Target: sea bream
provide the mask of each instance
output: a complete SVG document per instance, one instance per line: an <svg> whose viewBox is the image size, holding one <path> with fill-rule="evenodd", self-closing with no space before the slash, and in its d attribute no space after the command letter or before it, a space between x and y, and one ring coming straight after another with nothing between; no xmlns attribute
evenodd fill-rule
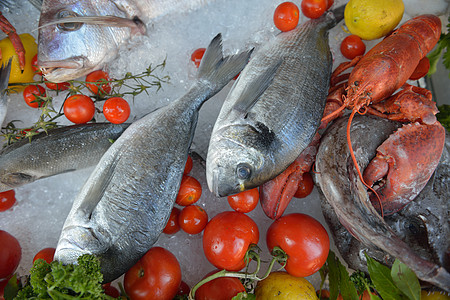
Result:
<svg viewBox="0 0 450 300"><path fill-rule="evenodd" d="M333 11L329 11L320 18L307 21L291 31L280 33L256 51L249 63L242 72L225 100L212 132L207 157L207 180L210 190L218 196L225 196L258 186L277 176L293 162L311 141L319 127L325 106L332 66L332 57L329 46L328 33L343 17L344 6Z"/></svg>
<svg viewBox="0 0 450 300"><path fill-rule="evenodd" d="M184 13L192 11L215 0L97 0L43 0L39 24L38 49L38 64L47 80L61 82L78 78L102 67L117 57L120 46L124 44L133 36L137 34L144 34L148 25L157 18L172 13L180 12ZM67 22L67 18L71 18L71 22Z"/></svg>
<svg viewBox="0 0 450 300"><path fill-rule="evenodd" d="M327 203L323 205L325 217L330 223L335 239L343 255L353 267L357 267L363 250L368 249L369 253L385 262L395 257L410 267L422 281L426 281L450 292L449 253L449 221L448 198L450 187L450 160L449 156L450 142L448 134L443 155L434 176L417 198L401 211L384 219L380 216L372 205L365 185L361 182L348 149L347 140L347 128L348 116L335 121L327 130L323 136L316 158L316 182ZM396 130L403 130L402 124L385 119L369 116L355 116L351 126L352 146L360 169L364 170L371 159L375 156L377 147ZM344 245L342 240L348 241L348 234L341 230L337 231L336 219L360 242ZM331 208L334 213L330 213Z"/></svg>
<svg viewBox="0 0 450 300"><path fill-rule="evenodd" d="M217 35L211 42L204 55L198 71L197 78L184 96L134 122L113 144L104 155L74 201L73 206L64 224L55 255L55 259L65 264L76 263L78 257L84 254L93 254L99 257L105 282L110 282L125 272L132 266L148 251L158 238L166 224L177 195L198 118L199 109L206 100L216 94L235 76L240 72L248 61L251 50L223 58L221 35Z"/></svg>

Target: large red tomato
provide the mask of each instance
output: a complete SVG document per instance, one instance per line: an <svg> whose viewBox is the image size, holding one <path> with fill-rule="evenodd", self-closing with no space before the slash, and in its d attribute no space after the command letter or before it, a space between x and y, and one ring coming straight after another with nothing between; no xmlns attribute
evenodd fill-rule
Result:
<svg viewBox="0 0 450 300"><path fill-rule="evenodd" d="M272 223L267 232L266 240L270 253L276 245L286 252L288 258L285 268L288 273L294 276L301 277L305 277L311 275L320 269L326 261L329 252L330 244L328 233L322 225L315 219L305 214L297 213L294 213L283 216Z"/></svg>
<svg viewBox="0 0 450 300"><path fill-rule="evenodd" d="M177 294L181 281L181 270L179 262L171 252L161 247L153 247L128 271L126 273L124 279L124 288L131 300L149 299L170 300Z"/></svg>
<svg viewBox="0 0 450 300"><path fill-rule="evenodd" d="M206 257L215 267L232 271L237 271L242 269L245 265L244 256L251 244L257 244L259 240L259 231L256 223L248 215L234 211L226 211L218 214L210 220L203 232L203 249Z"/></svg>
<svg viewBox="0 0 450 300"><path fill-rule="evenodd" d="M230 277L219 277L208 282L200 286L195 293L195 300L227 300L231 299L239 293L245 291L245 288L241 282L238 278ZM213 274L220 270L215 270L208 273L204 278L208 277Z"/></svg>
<svg viewBox="0 0 450 300"><path fill-rule="evenodd" d="M18 266L21 259L21 248L19 243L16 238L7 232L0 229L0 281L7 278L12 275Z"/></svg>

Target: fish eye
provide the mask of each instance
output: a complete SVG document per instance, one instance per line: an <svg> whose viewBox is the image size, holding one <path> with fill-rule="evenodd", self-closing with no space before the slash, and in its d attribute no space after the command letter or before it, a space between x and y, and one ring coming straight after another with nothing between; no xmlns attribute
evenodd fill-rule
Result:
<svg viewBox="0 0 450 300"><path fill-rule="evenodd" d="M66 31L75 31L81 28L82 24L83 23L72 23L69 22L65 23L60 23L56 26L60 29ZM59 19L67 18L72 17L76 17L79 15L75 13L76 12L66 10L62 10L58 12L57 17Z"/></svg>
<svg viewBox="0 0 450 300"><path fill-rule="evenodd" d="M249 164L245 163L242 163L238 165L236 170L237 176L240 179L249 179L251 175L252 171L251 172L251 167Z"/></svg>

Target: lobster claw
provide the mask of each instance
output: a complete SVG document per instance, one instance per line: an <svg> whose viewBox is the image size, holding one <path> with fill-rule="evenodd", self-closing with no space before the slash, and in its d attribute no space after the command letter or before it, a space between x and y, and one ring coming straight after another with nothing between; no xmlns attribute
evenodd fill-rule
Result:
<svg viewBox="0 0 450 300"><path fill-rule="evenodd" d="M372 187L375 184L374 188L377 194L371 193L370 198L373 205L377 211L386 215L392 214L400 210L417 196L429 180L438 164L443 151L445 140L445 129L438 121L431 125L416 122L405 125L394 133L382 144L378 147L376 156L369 164L364 171L363 176L365 182Z"/></svg>
<svg viewBox="0 0 450 300"><path fill-rule="evenodd" d="M19 65L21 70L23 71L24 70L25 62L25 50L18 34L17 34L15 29L13 25L11 25L9 21L5 18L1 12L0 13L0 28L3 32L7 34L18 56ZM1 57L1 51L0 53L0 59Z"/></svg>

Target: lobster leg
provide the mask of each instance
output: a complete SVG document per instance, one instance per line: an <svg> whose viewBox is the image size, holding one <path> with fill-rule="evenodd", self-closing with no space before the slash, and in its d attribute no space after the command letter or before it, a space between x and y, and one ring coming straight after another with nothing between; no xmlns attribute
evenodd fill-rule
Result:
<svg viewBox="0 0 450 300"><path fill-rule="evenodd" d="M7 34L18 56L20 69L23 71L25 66L25 50L18 34L17 34L15 29L10 23L3 15L0 11L0 28L3 32ZM1 52L0 54L0 59L1 57Z"/></svg>

